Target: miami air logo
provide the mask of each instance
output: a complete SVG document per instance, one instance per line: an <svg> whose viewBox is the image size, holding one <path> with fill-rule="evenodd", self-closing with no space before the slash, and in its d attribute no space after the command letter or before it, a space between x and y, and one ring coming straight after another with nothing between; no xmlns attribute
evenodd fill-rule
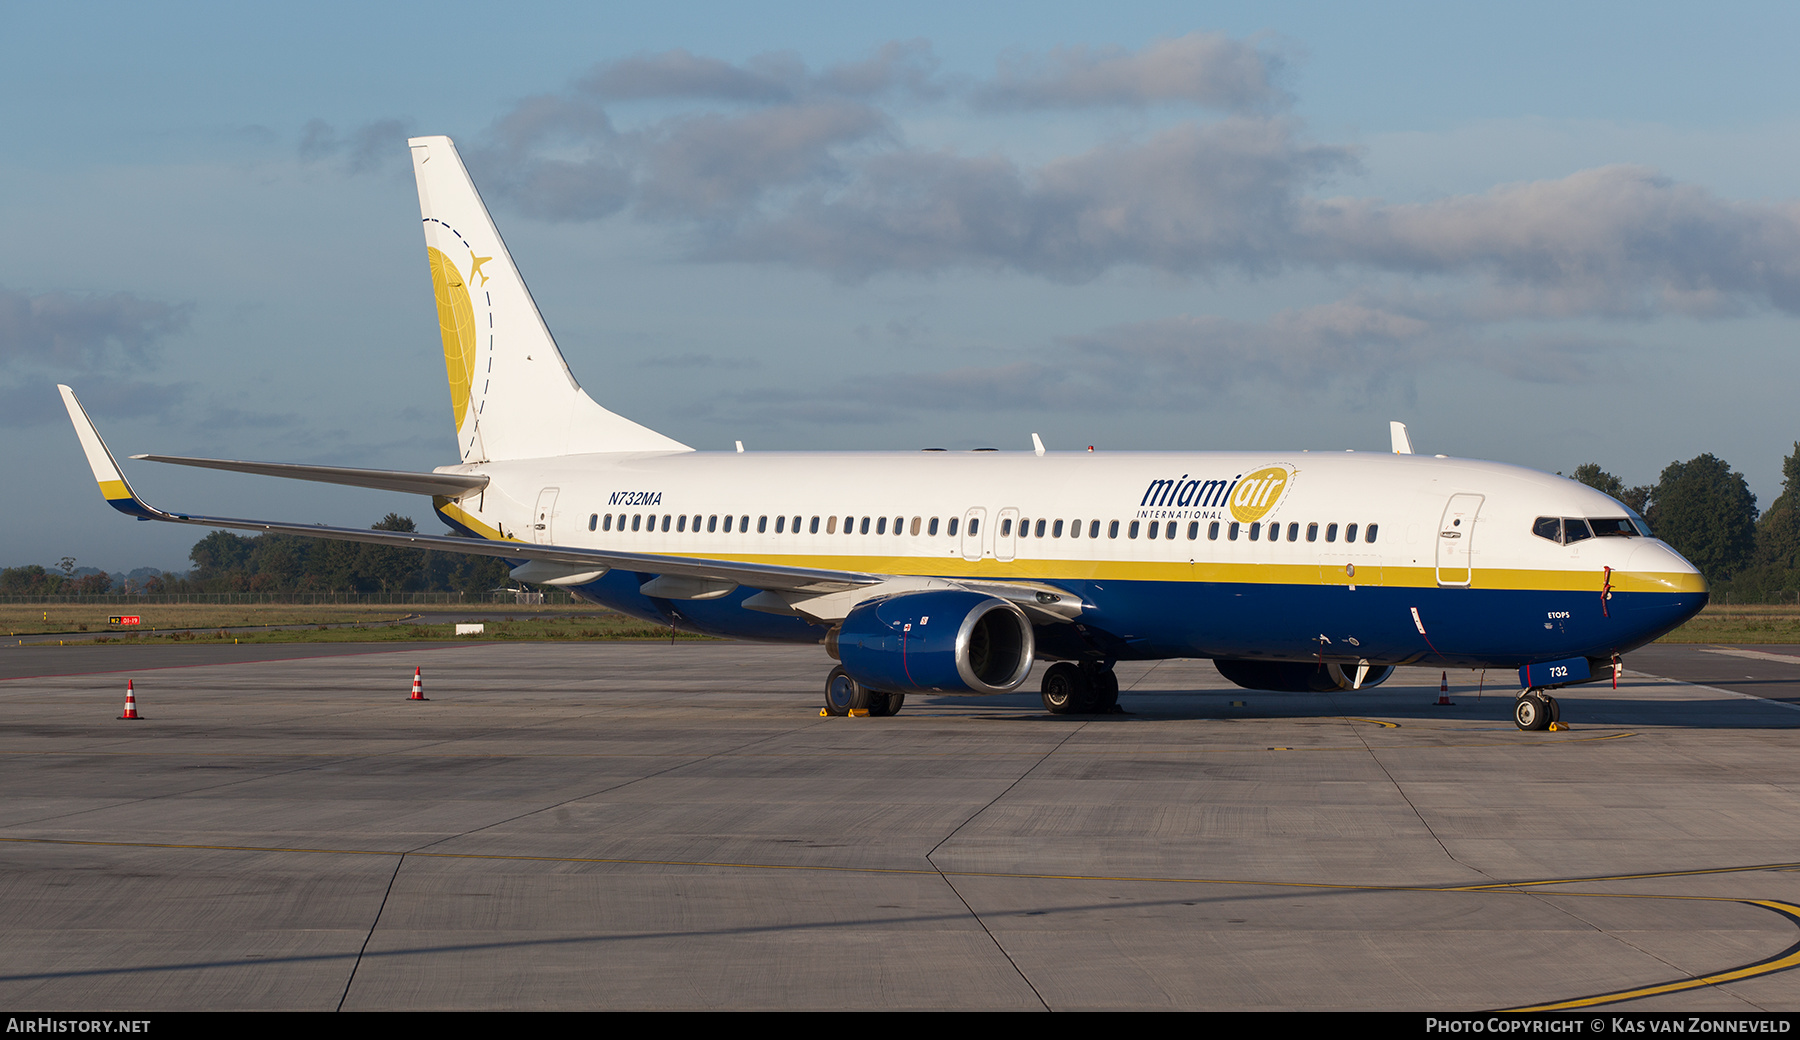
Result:
<svg viewBox="0 0 1800 1040"><path fill-rule="evenodd" d="M1247 523L1259 520L1278 506L1294 479L1294 470L1289 466L1276 465L1228 478L1210 479L1182 474L1179 478L1151 480L1141 500L1139 515L1157 518L1201 517L1220 518L1222 509L1239 522Z"/></svg>
<svg viewBox="0 0 1800 1040"><path fill-rule="evenodd" d="M478 255L448 225L436 224L435 245L427 246L455 424L463 457L468 458L474 446L475 422L487 382L485 374L477 376L481 353L493 349L489 294L484 287L489 278L481 268L494 258Z"/></svg>
<svg viewBox="0 0 1800 1040"><path fill-rule="evenodd" d="M1248 473L1231 489L1228 498L1228 508L1233 519L1245 523L1258 521L1276 507L1284 496L1293 479L1292 470L1281 466L1271 466Z"/></svg>

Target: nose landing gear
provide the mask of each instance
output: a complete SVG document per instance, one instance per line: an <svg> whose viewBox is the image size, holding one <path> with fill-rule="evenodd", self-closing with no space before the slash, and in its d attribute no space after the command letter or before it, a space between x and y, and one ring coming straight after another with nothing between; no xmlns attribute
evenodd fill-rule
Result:
<svg viewBox="0 0 1800 1040"><path fill-rule="evenodd" d="M1526 691L1517 698L1513 714L1516 726L1523 731L1542 731L1557 728L1560 718L1560 708L1556 699L1539 688Z"/></svg>

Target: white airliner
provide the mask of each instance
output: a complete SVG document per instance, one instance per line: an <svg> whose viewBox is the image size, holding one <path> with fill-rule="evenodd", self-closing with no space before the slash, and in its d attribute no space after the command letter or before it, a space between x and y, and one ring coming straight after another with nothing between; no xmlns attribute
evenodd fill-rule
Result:
<svg viewBox="0 0 1800 1040"><path fill-rule="evenodd" d="M881 453L703 453L601 407L575 381L448 137L410 140L461 462L424 473L140 455L149 460L430 495L452 535L435 536L192 515L153 508L135 494L69 387L60 388L96 480L115 509L145 519L506 557L519 581L567 588L582 598L681 629L742 639L820 643L838 663L824 683L827 713L894 714L908 693L992 694L1017 689L1041 659L1043 703L1054 713L1111 711L1118 696L1115 661L1210 657L1228 680L1256 690L1323 691L1374 686L1400 665L1519 668L1518 726L1543 730L1558 718L1550 688L1615 676L1620 655L1673 629L1703 608L1709 596L1699 573L1620 502L1576 482L1509 465L1412 454L1403 426L1394 423L1394 453L1045 452L976 450Z"/></svg>

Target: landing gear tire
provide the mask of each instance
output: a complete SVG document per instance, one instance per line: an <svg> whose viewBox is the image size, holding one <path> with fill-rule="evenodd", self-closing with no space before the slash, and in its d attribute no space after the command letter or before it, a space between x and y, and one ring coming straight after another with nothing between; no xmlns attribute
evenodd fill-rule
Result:
<svg viewBox="0 0 1800 1040"><path fill-rule="evenodd" d="M1555 716L1554 700L1535 693L1531 693L1519 697L1515 702L1514 717L1516 726L1523 731L1542 731L1548 729Z"/></svg>
<svg viewBox="0 0 1800 1040"><path fill-rule="evenodd" d="M1556 698L1546 695L1544 699L1548 707L1551 724L1560 723L1560 705Z"/></svg>
<svg viewBox="0 0 1800 1040"><path fill-rule="evenodd" d="M1066 662L1056 664L1047 669L1041 682L1042 699L1046 710L1053 714L1073 714L1088 713L1094 710L1094 691L1080 669Z"/></svg>
<svg viewBox="0 0 1800 1040"><path fill-rule="evenodd" d="M844 717L853 709L869 709L871 700L870 691L855 680L841 666L832 668L825 685L824 706L826 715Z"/></svg>
<svg viewBox="0 0 1800 1040"><path fill-rule="evenodd" d="M869 691L869 704L868 709L871 717L885 717L897 715L903 706L905 695L901 693L891 692Z"/></svg>

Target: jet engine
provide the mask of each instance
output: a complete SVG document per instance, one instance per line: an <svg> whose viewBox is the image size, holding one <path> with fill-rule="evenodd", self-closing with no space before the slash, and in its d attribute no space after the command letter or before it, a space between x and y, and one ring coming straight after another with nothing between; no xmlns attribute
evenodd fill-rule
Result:
<svg viewBox="0 0 1800 1040"><path fill-rule="evenodd" d="M835 636L836 654L846 672L859 683L876 690L904 693L994 694L1016 689L1025 679L1033 664L1034 640L1031 625L1021 609L1005 600L979 593L960 590L931 590L890 595L863 603L850 612Z"/></svg>
<svg viewBox="0 0 1800 1040"><path fill-rule="evenodd" d="M1282 692L1330 692L1355 689L1356 666L1333 663L1261 661L1214 659L1215 666L1226 679L1243 688ZM1370 665L1359 688L1365 689L1378 685L1390 677L1394 670L1393 666Z"/></svg>

